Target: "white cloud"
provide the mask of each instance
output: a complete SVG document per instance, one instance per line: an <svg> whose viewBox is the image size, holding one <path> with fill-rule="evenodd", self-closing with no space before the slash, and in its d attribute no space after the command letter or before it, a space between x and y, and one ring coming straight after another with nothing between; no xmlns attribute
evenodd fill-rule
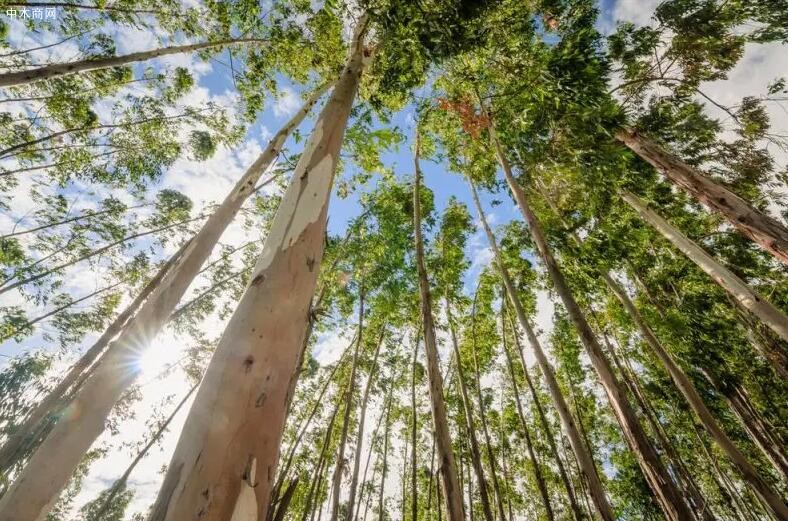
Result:
<svg viewBox="0 0 788 521"><path fill-rule="evenodd" d="M739 104L743 96L759 97L765 95L767 85L782 76L788 75L788 53L783 45L774 43L764 45L751 43L746 45L744 56L729 74L728 79L705 83L701 87L702 91L717 102L726 106L734 106ZM780 103L766 103L771 122L771 133L788 135L788 112ZM713 116L730 123L729 115L700 96L698 101L706 103L706 110ZM779 164L783 166L788 162L788 157L785 152L772 145L768 148L776 158Z"/></svg>
<svg viewBox="0 0 788 521"><path fill-rule="evenodd" d="M346 350L353 339L353 334L341 330L331 332L320 336L316 344L313 349L313 357L322 365L327 365L335 363L341 356L343 352Z"/></svg>
<svg viewBox="0 0 788 521"><path fill-rule="evenodd" d="M291 116L302 105L302 101L295 91L288 87L282 88L276 101L273 107L273 112L276 117Z"/></svg>
<svg viewBox="0 0 788 521"><path fill-rule="evenodd" d="M617 21L628 21L640 26L649 25L653 14L656 8L663 0L617 0L612 13L612 18Z"/></svg>

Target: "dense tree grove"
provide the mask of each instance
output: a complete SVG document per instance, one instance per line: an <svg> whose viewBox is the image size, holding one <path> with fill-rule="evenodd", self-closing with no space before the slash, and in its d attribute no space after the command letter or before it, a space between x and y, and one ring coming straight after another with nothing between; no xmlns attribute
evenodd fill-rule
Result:
<svg viewBox="0 0 788 521"><path fill-rule="evenodd" d="M0 521L232 521L543 520L788 521L788 75L788 3L784 0L322 0L147 0L36 2L0 2Z"/></svg>

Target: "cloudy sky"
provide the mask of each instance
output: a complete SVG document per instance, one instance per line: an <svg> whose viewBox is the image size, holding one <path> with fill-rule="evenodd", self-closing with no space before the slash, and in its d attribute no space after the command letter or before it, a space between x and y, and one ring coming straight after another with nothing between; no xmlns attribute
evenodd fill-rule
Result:
<svg viewBox="0 0 788 521"><path fill-rule="evenodd" d="M166 331L156 339L148 352L139 362L144 371L139 381L143 399L134 406L134 419L123 423L118 436L102 436L95 445L109 448L107 455L92 466L75 506L93 498L121 474L135 453L135 445L148 429L149 411L159 408L168 412L187 391L181 374L175 369L169 376L159 377L163 367L176 366L181 357L182 342L170 331ZM185 193L199 206L219 200L260 152L267 140L300 106L301 100L297 87L284 85L279 98L269 103L240 146L232 149L220 148L214 157L204 163L179 159L159 182L155 189L172 188ZM749 44L743 58L727 80L703 85L703 91L721 104L732 105L746 95L758 96L764 93L766 85L788 71L788 52L778 44L764 45ZM232 110L239 105L225 60L202 61L188 55L175 55L155 61L156 68L186 66L194 73L198 84L186 101L197 107L211 101ZM184 408L161 443L135 470L129 483L137 493L127 513L145 512L160 485L162 466L168 461L187 408ZM611 32L617 20L628 20L640 25L650 23L652 13L658 2L651 0L602 0L601 31ZM435 190L439 208L453 195L472 207L469 194L461 181L438 165L425 162L426 183ZM31 184L23 177L14 195L11 212L0 213L0 234L7 233L35 207L25 195ZM120 54L158 47L157 35L124 28L113 33ZM335 361L348 344L351 333L343 331L320 337L314 353L323 364ZM348 220L359 213L354 196L344 200L334 197L331 208L330 231L341 235ZM473 262L468 278L469 285L492 257L479 229L469 242L468 253ZM17 49L53 43L57 38L53 35L28 32L17 22L11 26L11 41ZM96 273L79 266L68 272L66 289L82 295L85 287L96 287ZM33 58L38 61L66 61L78 55L78 48L69 42L38 53ZM400 150L387 156L387 164L406 175L411 172L410 143L404 143ZM538 325L546 335L552 327L553 306L547 294L539 294ZM503 205L492 208L485 197L485 205L493 224L500 224L519 217L514 207ZM7 342L0 350L6 356L42 347L41 333L22 343ZM769 107L774 132L788 134L788 113L776 105ZM21 305L34 317L43 311L12 292L0 297L0 305ZM239 244L249 239L239 226L233 226L221 241L226 244ZM413 115L405 112L396 116L394 123L411 136ZM8 103L4 109L31 112L34 107ZM107 101L98 111L101 118L109 117L111 104ZM724 121L727 116L712 106L708 112ZM785 167L786 155L775 154L781 167ZM217 319L212 327L219 333L222 322ZM308 120L301 128L307 133L311 124ZM86 200L82 209L89 209L90 202ZM204 281L197 280L190 292ZM94 336L85 341L87 346Z"/></svg>

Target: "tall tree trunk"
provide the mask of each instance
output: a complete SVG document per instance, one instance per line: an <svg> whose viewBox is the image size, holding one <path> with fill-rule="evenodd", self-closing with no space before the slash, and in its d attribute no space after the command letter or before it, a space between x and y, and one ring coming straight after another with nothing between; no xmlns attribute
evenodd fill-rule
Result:
<svg viewBox="0 0 788 521"><path fill-rule="evenodd" d="M600 273L607 286L620 302L638 330L642 338L661 362L673 381L712 438L741 473L745 480L774 513L781 512L786 515L786 507L779 495L772 489L746 457L735 445L723 430L702 400L695 387L681 368L667 351L643 317L623 287L613 277L608 271ZM702 516L708 518L709 514L705 507L706 501L699 494L698 489L690 484L690 492L701 509ZM658 422L650 416L646 399L638 394L638 389L633 387L633 394L643 402L644 413L655 423L655 434L660 435ZM672 448L667 438L662 445L670 457ZM682 464L679 458L672 456L676 466L680 468ZM645 207L642 203L638 206L632 205L638 212ZM543 195L557 214L557 209L551 203L544 193ZM575 243L580 243L579 237L572 233ZM626 373L622 367L622 374L626 379ZM633 386L637 388L637 382L633 379ZM615 354L611 347L611 352L615 360ZM639 202L632 196L634 201Z"/></svg>
<svg viewBox="0 0 788 521"><path fill-rule="evenodd" d="M496 460L493 450L486 417L486 413L481 386L481 379L477 352L476 321L476 305L478 292L474 294L473 307L471 315L472 325L472 355L474 366L474 371L476 395L478 401L480 422L481 422L487 456L490 463L490 474L493 487L493 491L496 499L496 505L500 521L505 521L505 517L503 503L496 468ZM547 510L552 511L548 506Z"/></svg>
<svg viewBox="0 0 788 521"><path fill-rule="evenodd" d="M428 486L427 496L426 515L426 519L431 519L432 498L433 484L434 479L435 475L434 471L435 461L435 439L433 435L432 438L431 450L430 459L430 465L428 479L429 479Z"/></svg>
<svg viewBox="0 0 788 521"><path fill-rule="evenodd" d="M285 465L281 468L276 482L272 490L269 508L269 514L272 514L272 507L279 498L279 491L284 480L286 479L293 462L295 454L313 418L314 418L323 402L323 398L329 386L332 382L338 370L343 363L346 355L351 349L348 347L342 354L335 364L322 387L308 416L303 423L297 430L293 442L289 448L287 455L284 459ZM271 520L273 515L268 515ZM352 342L355 343L355 337Z"/></svg>
<svg viewBox="0 0 788 521"><path fill-rule="evenodd" d="M388 452L390 432L390 423L391 401L389 401L386 413L384 436L384 448L382 462L381 480L379 489L378 502L378 521L384 521L385 517L384 512L384 491L386 479L386 475L388 466Z"/></svg>
<svg viewBox="0 0 788 521"><path fill-rule="evenodd" d="M417 334L417 338L414 347L411 372L411 421L411 459L410 463L411 467L411 520L416 521L418 516L417 467L417 430L418 426L417 415L416 388L416 376L417 358L419 343Z"/></svg>
<svg viewBox="0 0 788 521"><path fill-rule="evenodd" d="M311 517L313 504L316 498L320 482L321 471L326 462L326 456L328 452L334 428L334 424L340 409L341 400L337 400L326 429L318 460L318 467L310 487L309 493L305 501L305 507L302 516L302 521L306 521L307 517Z"/></svg>
<svg viewBox="0 0 788 521"><path fill-rule="evenodd" d="M715 480L720 488L728 497L731 502L733 509L738 515L740 519L745 519L748 521L757 521L743 502L743 500L728 476L720 467L716 457L710 452L697 427L692 421L692 429L707 459L711 464L714 471Z"/></svg>
<svg viewBox="0 0 788 521"><path fill-rule="evenodd" d="M628 129L621 129L616 134L616 138L662 173L670 182L687 192L694 198L725 218L744 235L755 242L782 262L788 264L788 229L769 216L757 210L748 202L702 174L639 133Z"/></svg>
<svg viewBox="0 0 788 521"><path fill-rule="evenodd" d="M788 463L779 445L760 424L759 420L739 395L707 369L701 369L701 372L716 390L723 396L745 430L749 435L754 444L760 449L778 473L782 476L784 480L788 481Z"/></svg>
<svg viewBox="0 0 788 521"><path fill-rule="evenodd" d="M507 182L528 226L540 256L556 289L573 323L606 392L608 400L629 445L633 451L646 478L655 494L662 509L668 519L672 521L686 521L695 518L684 499L671 480L667 472L654 451L627 398L622 389L591 328L576 301L548 245L540 224L528 204L522 189L514 178L508 161L493 129L491 128L492 141Z"/></svg>
<svg viewBox="0 0 788 521"><path fill-rule="evenodd" d="M582 521L585 517L579 505L563 461L558 452L555 439L553 432L541 403L541 399L538 394L525 361L524 355L514 323L512 321L511 329L527 385L535 406L540 423L552 455L558 469L559 475L566 491L571 510L576 521ZM507 349L505 341L507 310L506 301L504 299L502 313L502 338L504 341L504 349ZM503 299L507 298L504 294Z"/></svg>
<svg viewBox="0 0 788 521"><path fill-rule="evenodd" d="M696 513L698 518L707 521L714 521L714 517L706 507L707 502L700 492L691 476L684 471L684 466L680 456L654 413L634 371L627 365L628 361L622 362L606 334L602 332L602 336L612 359L621 376L621 380L629 391L642 412L656 439L657 446L661 448L670 464L671 473L675 478L676 484L688 498L691 506ZM598 320L597 325L600 331L603 330ZM620 343L618 343L620 352Z"/></svg>
<svg viewBox="0 0 788 521"><path fill-rule="evenodd" d="M501 459L502 471L504 482L504 488L507 492L507 503L508 517L509 521L514 521L513 509L511 493L512 490L511 477L506 455L509 448L508 440L504 432L503 419L503 415L499 415L498 422L498 434L501 441ZM501 398L503 398L503 388L501 385Z"/></svg>
<svg viewBox="0 0 788 521"><path fill-rule="evenodd" d="M410 438L406 436L402 456L402 474L400 480L401 489L400 492L400 510L399 518L405 520L405 506L408 469L408 450L410 443Z"/></svg>
<svg viewBox="0 0 788 521"><path fill-rule="evenodd" d="M45 394L29 413L22 424L12 432L0 449L0 474L4 474L19 461L37 439L45 425L51 426L49 419L57 417L66 406L86 374L103 352L108 343L120 332L135 314L173 266L185 249L188 243L184 243L177 252L167 260L127 307L120 312L101 336L69 369L57 385Z"/></svg>
<svg viewBox="0 0 788 521"><path fill-rule="evenodd" d="M480 485L480 498L485 521L493 521L494 517L492 511L487 490L487 485L485 473L481 460L481 454L475 428L473 406L469 399L464 371L461 361L457 336L453 317L451 304L447 296L445 299L447 318L457 370L457 377L466 425L465 425L468 436L471 462L478 481Z"/></svg>
<svg viewBox="0 0 788 521"><path fill-rule="evenodd" d="M204 49L220 46L241 43L266 43L266 40L254 39L231 39L167 47L117 56L98 58L92 58L70 62L53 64L17 72L0 74L0 87L16 86L87 71L118 67L137 62L144 61L167 55L195 52Z"/></svg>
<svg viewBox="0 0 788 521"><path fill-rule="evenodd" d="M365 301L364 284L361 280L361 285L359 302L358 331L348 382L343 401L345 405L340 437L335 462L331 503L330 508L330 521L336 521L339 514L339 506L342 478L345 466L345 452L348 436L350 422L353 410L353 397L355 393L355 382L360 350L363 343L364 321Z"/></svg>
<svg viewBox="0 0 788 521"><path fill-rule="evenodd" d="M419 280L420 295L430 399L434 426L438 448L440 467L443 478L443 487L449 521L464 521L462 493L459 488L457 470L454 459L443 393L443 385L432 314L432 305L428 279L425 264L422 238L420 197L421 173L419 161L420 135L416 130L416 146L414 159L415 173L413 200L415 243L417 268Z"/></svg>
<svg viewBox="0 0 788 521"><path fill-rule="evenodd" d="M111 506L113 500L121 490L125 488L129 477L141 460L146 456L149 451L165 432L172 421L199 385L199 382L192 387L175 408L150 439L143 447L129 465L119 479L114 482L108 493L105 497L102 504L93 516L94 519L99 520L103 519L104 515Z"/></svg>
<svg viewBox="0 0 788 521"><path fill-rule="evenodd" d="M355 502L363 443L367 406L372 385L377 375L377 363L380 350L385 334L385 328L383 328L376 346L369 375L365 387L362 399L358 426L356 436L356 447L354 457L354 465L349 492L349 496L347 505L348 519L352 521L354 510Z"/></svg>
<svg viewBox="0 0 788 521"><path fill-rule="evenodd" d="M520 393L515 374L513 365L509 351L505 341L505 332L502 338L504 343L503 348L512 385L517 410L520 421L524 439L534 470L534 474L545 511L547 519L551 521L555 519L548 491L542 471L540 462L534 450L529 428L526 419L520 398Z"/></svg>
<svg viewBox="0 0 788 521"><path fill-rule="evenodd" d="M297 487L299 480L298 476L295 479L291 481L284 493L280 502L277 508L275 516L273 517L273 521L283 521L287 513L291 501L294 493Z"/></svg>
<svg viewBox="0 0 788 521"><path fill-rule="evenodd" d="M303 119L322 93L318 91L294 117L276 134L267 147L189 243L174 265L103 356L101 365L94 370L75 397L74 405L82 414L61 419L35 454L7 494L0 501L0 518L10 521L36 519L50 508L85 452L103 431L105 420L121 395L137 378L140 370L128 361L137 358L161 329L209 255L219 238L253 190L256 182L277 156L286 139ZM314 288L314 264L322 253L324 229L319 226L309 226L309 219L299 223L303 229L293 230L289 239L314 236L292 249L275 242L283 240L287 223L280 218L274 224L255 277L242 302L240 318L232 320L220 348L231 342L236 349L243 350L242 335L231 328L242 329L248 346L261 333L251 333L245 325L247 309L270 286L278 287L276 280L264 284L264 279L278 273L277 268L265 269L282 249L287 248L279 257L286 257L294 251L307 249L302 244L314 244L314 255L307 251L305 256L310 259L301 287L281 290L296 295L298 289L305 290L307 302ZM286 221L291 220L287 212L325 221L325 204L315 212L313 200L303 201L298 198L299 189L318 184L328 193L333 172L333 163L321 163L326 172L317 172L307 178L302 173L314 154L305 154L294 174L294 180L282 203ZM343 78L353 78L351 90L338 88L321 116L320 126L327 112L340 118L345 106L337 110L337 105L351 105L358 74L346 74ZM235 368L247 377L231 379L233 383L250 385L254 359L250 345L250 353ZM340 147L346 117L340 121L340 128L324 133L322 143L335 145L328 153ZM276 409L275 400L265 400L266 394L258 392L250 404L258 415L269 409ZM276 436L276 448L266 444L259 435L255 442L267 448L266 455L275 459L280 431ZM299 307L289 308L280 304L274 310L282 310L289 319L297 315ZM204 404L204 393L213 393L213 387L201 387L195 404ZM228 508L229 498L224 498L224 502L210 501L213 511ZM298 321L291 320L293 335L304 335L304 327L297 333ZM268 487L260 487L256 490L266 498L263 509L267 506ZM204 381L214 384L215 369L207 374ZM220 458L227 465L239 465L236 460ZM177 463L169 471L176 474L180 468ZM266 364L257 364L255 370L259 373ZM229 487L239 490L241 484L236 482ZM241 395L239 389L235 389L234 399ZM202 487L194 497L200 496L206 487ZM323 158L317 153L315 165ZM265 306L254 306L258 313ZM227 347L216 350L223 355Z"/></svg>
<svg viewBox="0 0 788 521"><path fill-rule="evenodd" d="M718 262L701 248L646 205L641 199L629 192L622 192L621 196L640 216L663 235L670 242L696 264L732 296L741 307L751 312L778 334L783 340L788 341L788 316L782 312L754 291L737 276ZM782 351L770 351L763 354L777 370L784 374L785 368L788 364L788 356Z"/></svg>
<svg viewBox="0 0 788 521"><path fill-rule="evenodd" d="M364 67L369 61L362 42L368 21L364 16L353 35L349 60L320 116L300 158L274 220L249 285L223 334L186 422L150 519L154 521L175 521L187 518L195 511L203 511L203 521L223 521L236 514L239 519L265 519L280 446L291 380L299 374L298 362L324 248L328 205L335 171L349 115Z"/></svg>
<svg viewBox="0 0 788 521"><path fill-rule="evenodd" d="M507 269L501 260L501 254L491 229L487 224L484 228L495 258L509 298L512 303L519 322L526 334L533 350L538 364L543 374L554 405L558 413L582 472L589 486L591 495L600 518L604 521L615 521L614 515L590 452L590 448L582 439L559 386L553 370L529 321ZM470 181L471 192L475 193L475 186ZM482 219L482 224L486 225L486 220Z"/></svg>
<svg viewBox="0 0 788 521"><path fill-rule="evenodd" d="M385 417L384 411L388 409L392 394L393 386L391 386L383 405L383 409L378 419L378 422L372 434L370 442L370 448L368 452L363 475L361 481L361 491L359 495L358 508L353 512L349 512L349 521L357 521L359 518L359 514L364 495L364 485L366 482L367 474L373 451L373 445L378 436L379 431ZM371 489L365 502L363 519L365 520L372 494ZM373 470L373 475L371 479L372 483L374 483L376 470Z"/></svg>

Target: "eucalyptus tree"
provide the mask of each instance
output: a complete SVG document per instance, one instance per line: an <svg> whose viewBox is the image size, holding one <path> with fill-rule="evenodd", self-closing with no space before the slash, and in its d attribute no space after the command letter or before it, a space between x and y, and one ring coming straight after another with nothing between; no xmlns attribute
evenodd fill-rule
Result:
<svg viewBox="0 0 788 521"><path fill-rule="evenodd" d="M726 454L740 470L745 479L762 498L767 503L778 510L784 506L781 500L746 457L736 446L720 426L686 374L667 351L647 323L622 285L614 279L610 273L602 273L603 280L610 291L619 301L638 329L641 335L670 375L676 386L705 427ZM626 193L622 197L642 215L647 215L656 229L665 231L671 237L678 235L678 239L683 239L678 231L645 207L641 200L632 194ZM571 231L572 240L578 245L581 241L577 235ZM548 200L544 200L555 211L559 210ZM688 239L684 238L684 245L693 246ZM669 443L664 443L669 453L672 449ZM542 191L542 196L547 199L546 194ZM697 253L701 250L695 246ZM747 287L739 281L740 286Z"/></svg>
<svg viewBox="0 0 788 521"><path fill-rule="evenodd" d="M275 468L285 414L285 399L288 379L296 375L299 346L303 343L309 301L314 290L319 263L323 252L327 202L345 127L362 72L369 59L364 44L367 22L364 17L358 24L352 39L348 63L316 123L316 131L308 140L273 223L250 283L224 333L187 419L165 481L152 514L153 519L175 519L202 502L206 515L219 519L237 512L265 517L272 483L266 478L258 484L257 469ZM264 351L244 353L240 345L254 346L256 339L278 330L289 321L287 335L283 330L278 343L257 346ZM227 420L220 432L204 422L212 415L201 410L206 407L212 409L222 402L222 396L228 403L220 408ZM244 381L256 397L243 410L233 408ZM245 456L238 451L220 452L227 444L219 439L228 435L236 444L243 443L252 451ZM237 472L227 472L226 478L211 485L197 483L207 478L211 483L221 476L220 467L235 468L243 479L233 477ZM266 304L272 297L286 293L293 297L289 306ZM250 416L265 422L266 430L262 433L249 422ZM240 378L224 379L222 375L225 371L241 370ZM210 493L212 486L221 487L226 493L214 495ZM288 290L280 285L284 279L296 285ZM255 363L255 354L268 359L268 363ZM194 466L196 452L202 454L200 467ZM244 325L252 316L256 316L254 328ZM240 365L230 362L239 357L244 360ZM290 260L297 257L303 259L297 265ZM290 320L295 316L301 316L304 322ZM264 382L265 390L253 383ZM207 485L209 492L207 499L203 493Z"/></svg>
<svg viewBox="0 0 788 521"><path fill-rule="evenodd" d="M155 289L122 333L108 348L104 355L101 370L91 375L82 386L75 397L76 403L91 403L90 408L98 421L88 422L89 415L82 416L78 423L68 424L59 422L25 468L32 473L37 458L49 459L48 451L57 450L63 456L62 448L68 439L78 446L88 446L103 431L103 420L121 393L134 379L139 371L129 371L124 359L140 349L140 339L150 339L162 326L212 250L219 237L231 221L245 200L253 193L257 181L275 159L286 139L304 118L325 90L326 85L315 92L305 105L273 138L265 150L236 185L224 202L211 215L198 234L190 241L172 269ZM49 479L49 491L42 487L35 488L37 494L44 498L42 503L25 502L24 508L45 508L48 499L43 496L55 493L61 482ZM14 503L14 497L29 496L26 491L11 491L3 497L0 512L7 508L23 508ZM62 480L68 477L69 469L67 464L58 468ZM70 455L73 459L81 450L76 448ZM16 483L21 484L26 482L20 477Z"/></svg>
<svg viewBox="0 0 788 521"><path fill-rule="evenodd" d="M566 432L585 479L588 483L597 512L603 519L615 519L588 445L582 438L562 392L555 378L553 369L544 352L508 273L504 269L501 273L507 288L508 297L514 306L519 323L526 333L550 392L553 403L560 416L562 425ZM450 116L438 123L436 128L453 161L454 168L473 178L474 175L489 175L493 166L483 147L481 151L474 149L471 134L459 134L461 139L457 139L457 121ZM472 113L467 122L463 122L472 133L479 130L478 123L472 119ZM473 156L463 160L462 150ZM497 246L491 240L490 244L495 253ZM443 104L448 108L452 108L447 99Z"/></svg>
<svg viewBox="0 0 788 521"><path fill-rule="evenodd" d="M442 290L448 328L450 332L454 362L457 369L457 387L459 388L470 454L471 463L479 485L479 493L483 513L487 521L492 521L493 516L481 454L474 418L474 406L469 397L464 365L461 359L459 338L455 316L455 311L463 305L461 276L468 267L468 263L464 256L464 249L471 226L470 216L466 207L455 200L451 200L442 216L440 232L433 248L434 252L433 269L440 273L437 282L438 293Z"/></svg>
<svg viewBox="0 0 788 521"><path fill-rule="evenodd" d="M419 161L420 147L420 136L417 129L414 158L415 174L413 204L416 263L419 276L420 299L425 348L427 360L429 389L436 443L441 464L442 482L448 516L450 520L457 521L465 518L461 489L459 485L457 467L455 463L444 400L443 381L440 368L436 340L432 306L431 293L424 260L424 248L421 227L421 173Z"/></svg>

